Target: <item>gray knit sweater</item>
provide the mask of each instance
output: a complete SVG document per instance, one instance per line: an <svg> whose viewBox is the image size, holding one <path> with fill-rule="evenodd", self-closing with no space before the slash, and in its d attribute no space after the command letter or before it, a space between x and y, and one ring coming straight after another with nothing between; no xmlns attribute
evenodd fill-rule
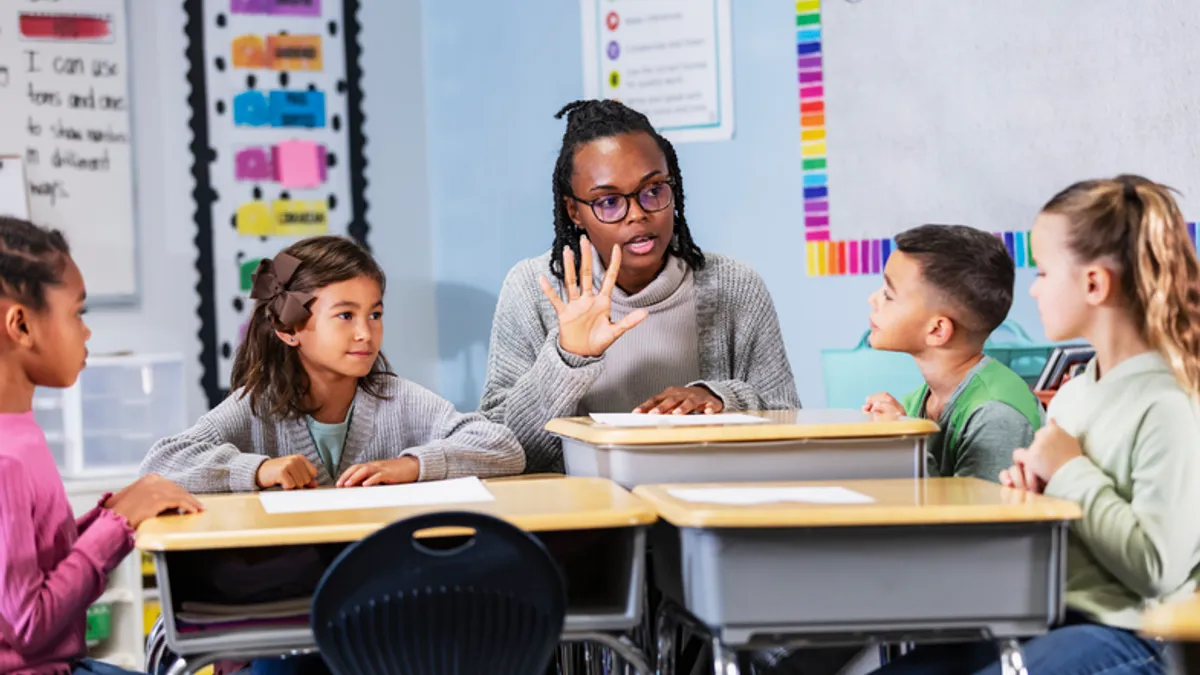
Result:
<svg viewBox="0 0 1200 675"><path fill-rule="evenodd" d="M515 432L526 453L526 472L562 471L561 441L543 429L548 420L577 414L578 404L605 368L605 358L584 358L565 352L558 345L557 315L538 287L538 275L544 275L561 294L561 283L549 273L550 252L518 263L509 273L501 289L492 329L487 376L480 411L493 421L503 423ZM696 310L699 329L700 382L723 400L726 411L797 408L800 404L783 342L774 305L763 281L753 270L722 255L706 253L707 266L695 273ZM662 382L661 388L694 384L683 382Z"/></svg>
<svg viewBox="0 0 1200 675"><path fill-rule="evenodd" d="M413 456L420 460L420 481L470 476L487 477L520 474L524 468L524 454L511 431L476 414L459 414L448 401L414 383L398 378L389 378L384 387L385 400L358 390L340 466L347 467L364 462ZM259 467L266 459L297 454L305 455L318 469L317 483L328 486L335 482L317 450L303 418L267 422L251 414L249 398L239 398L239 390L202 417L190 430L157 442L142 463L141 474L158 473L195 493L257 491L256 476Z"/></svg>
<svg viewBox="0 0 1200 675"><path fill-rule="evenodd" d="M662 382L686 384L699 381L699 343L694 272L680 259L671 255L662 271L644 288L631 296L616 286L612 292L611 319L615 323L637 309L645 309L649 314L635 329L627 332L604 352L604 368L579 402L576 413L611 412L627 413L663 390ZM604 268L599 256L595 256L596 287L603 284Z"/></svg>

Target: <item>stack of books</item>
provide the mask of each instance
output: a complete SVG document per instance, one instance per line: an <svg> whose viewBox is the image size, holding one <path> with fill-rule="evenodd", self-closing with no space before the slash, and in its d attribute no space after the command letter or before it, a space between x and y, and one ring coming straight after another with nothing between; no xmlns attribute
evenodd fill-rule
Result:
<svg viewBox="0 0 1200 675"><path fill-rule="evenodd" d="M1035 391L1044 404L1048 404L1056 391L1065 383L1082 372L1095 355L1094 349L1088 345L1064 345L1054 349L1047 361L1034 388Z"/></svg>

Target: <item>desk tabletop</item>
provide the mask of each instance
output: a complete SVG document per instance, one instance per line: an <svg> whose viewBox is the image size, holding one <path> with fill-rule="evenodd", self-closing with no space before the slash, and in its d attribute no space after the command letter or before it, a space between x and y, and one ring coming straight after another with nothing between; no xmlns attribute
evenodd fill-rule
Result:
<svg viewBox="0 0 1200 675"><path fill-rule="evenodd" d="M654 445L684 443L705 443L818 439L865 438L928 436L940 429L932 420L911 418L881 419L853 410L804 409L777 411L760 411L741 413L766 418L767 423L674 427L620 427L597 423L589 417L562 418L551 420L545 427L550 433L596 445Z"/></svg>
<svg viewBox="0 0 1200 675"><path fill-rule="evenodd" d="M1142 630L1143 634L1172 641L1185 642L1200 642L1200 594L1187 599L1159 606L1147 611L1144 618Z"/></svg>
<svg viewBox="0 0 1200 675"><path fill-rule="evenodd" d="M469 511L495 515L529 532L629 527L650 524L656 520L656 513L641 500L607 479L561 477L544 479L483 481L496 500L483 502L284 514L266 514L257 493L200 496L206 511L195 515L159 517L143 522L136 535L136 548L147 551L173 551L349 542L358 540L395 521L425 513L449 510Z"/></svg>
<svg viewBox="0 0 1200 675"><path fill-rule="evenodd" d="M633 492L655 508L661 518L679 527L706 528L762 527L836 527L979 523L1001 523L1073 520L1082 517L1077 504L1008 488L975 478L935 478L739 484L700 484L640 485ZM735 505L687 501L672 494L674 489L782 487L833 487L841 487L872 498L872 503L837 504L792 502Z"/></svg>

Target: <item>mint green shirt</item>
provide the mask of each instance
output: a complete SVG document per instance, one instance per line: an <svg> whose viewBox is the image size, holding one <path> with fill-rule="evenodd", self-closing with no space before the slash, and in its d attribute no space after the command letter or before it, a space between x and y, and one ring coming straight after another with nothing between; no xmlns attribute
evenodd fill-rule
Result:
<svg viewBox="0 0 1200 675"><path fill-rule="evenodd" d="M353 412L353 406L342 423L329 424L318 422L310 416L306 416L305 420L314 444L330 475L336 480L339 476L338 468L343 452L345 441Z"/></svg>
<svg viewBox="0 0 1200 675"><path fill-rule="evenodd" d="M1096 361L1062 387L1049 406L1048 417L1081 442L1084 455L1064 464L1044 489L1047 495L1080 503L1084 517L1072 525L1069 539L1067 569L1067 605L1104 624L1137 631L1141 624L1141 614L1149 606L1191 593L1196 586L1197 565L1200 561L1200 413L1159 353L1149 352L1126 360L1098 378Z"/></svg>

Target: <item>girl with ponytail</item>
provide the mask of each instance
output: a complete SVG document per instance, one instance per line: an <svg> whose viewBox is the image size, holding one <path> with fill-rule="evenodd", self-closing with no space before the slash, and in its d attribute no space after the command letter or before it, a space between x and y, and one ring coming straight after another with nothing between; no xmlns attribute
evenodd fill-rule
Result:
<svg viewBox="0 0 1200 675"><path fill-rule="evenodd" d="M1029 672L1064 674L1105 672L1166 673L1161 643L1138 636L1144 608L1194 592L1200 560L1200 418L1196 409L1200 388L1200 266L1184 220L1169 188L1138 176L1124 175L1112 179L1083 181L1066 188L1047 203L1033 225L1033 251L1040 272L1031 290L1050 340L1085 338L1097 353L1085 372L1062 387L1048 408L1049 423L1037 433L1031 447L1014 451L1014 465L1000 474L1005 485L1079 503L1084 517L1071 528L1067 565L1067 615L1064 625L1024 645ZM980 644L918 650L888 667L887 672L933 672L946 663L970 664L964 671L1000 672L993 651Z"/></svg>

